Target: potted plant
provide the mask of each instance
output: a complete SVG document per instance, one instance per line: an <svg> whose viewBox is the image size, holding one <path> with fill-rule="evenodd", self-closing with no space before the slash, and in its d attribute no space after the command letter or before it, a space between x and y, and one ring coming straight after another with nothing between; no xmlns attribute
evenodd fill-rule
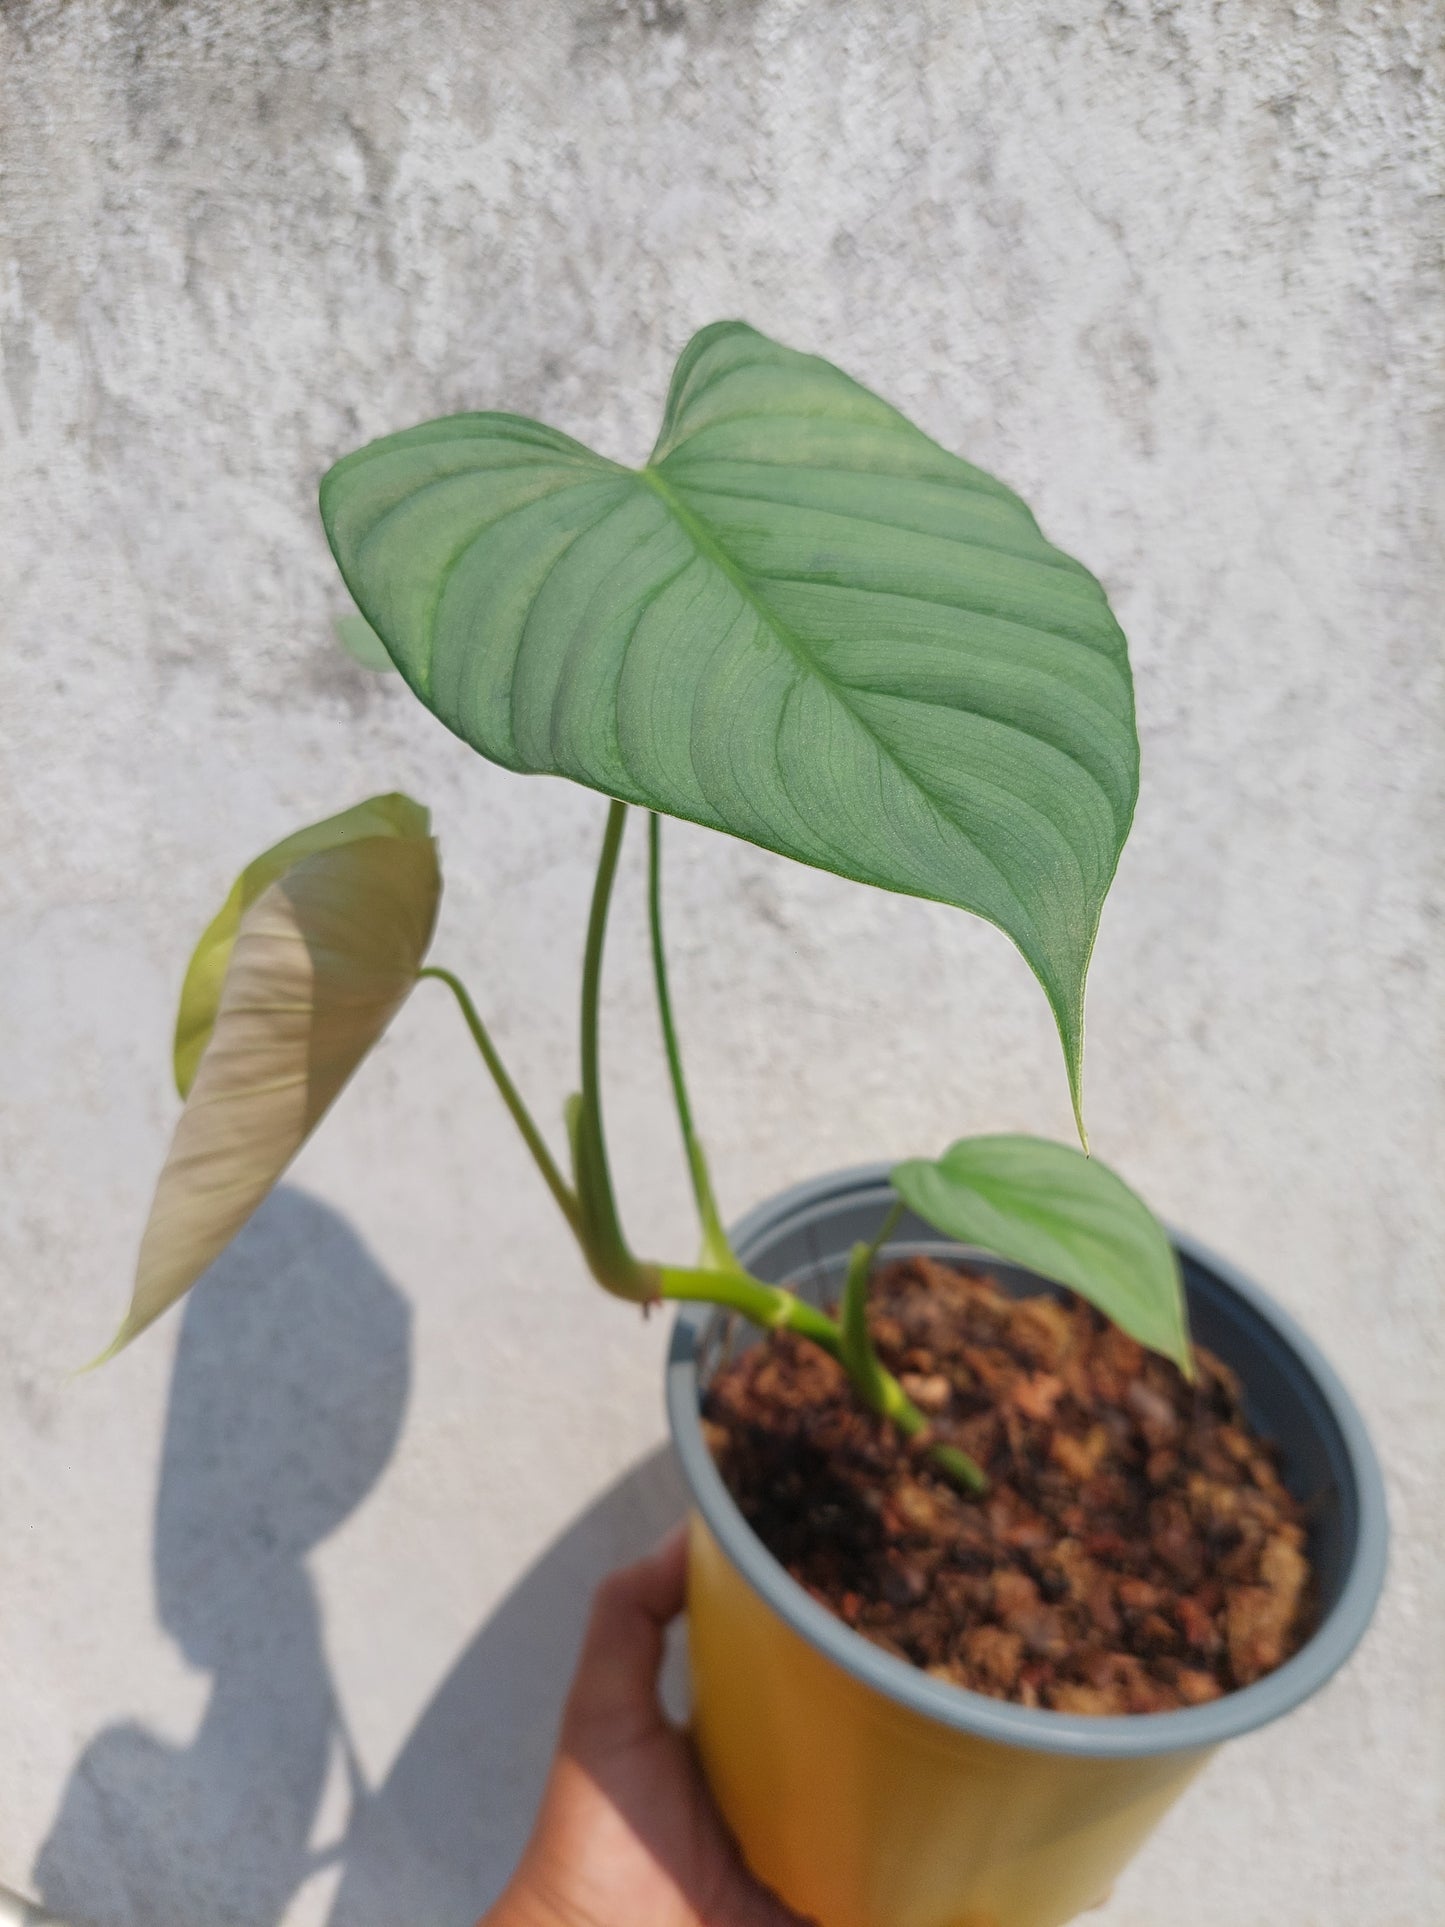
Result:
<svg viewBox="0 0 1445 1927"><path fill-rule="evenodd" d="M1338 1666L1367 1623L1382 1573L1385 1529L1378 1470L1350 1401L1311 1344L1258 1291L1183 1237L1171 1240L1139 1198L1084 1149L1018 1136L962 1140L939 1157L828 1178L768 1203L727 1233L691 1117L664 962L660 816L684 817L855 880L968 909L1008 932L1039 979L1058 1025L1081 1141L1084 974L1137 795L1138 751L1126 644L1095 579L1045 540L1022 502L830 365L727 322L698 334L680 358L651 460L631 471L537 423L505 414L460 415L385 438L336 463L320 490L326 534L359 610L350 640L393 665L448 728L507 769L566 776L609 797L582 965L579 1090L565 1105L566 1167L533 1121L461 980L426 960L442 884L427 812L405 796L379 796L298 833L249 864L197 947L183 985L174 1054L183 1109L141 1245L134 1295L112 1353L174 1302L240 1230L417 982L446 986L597 1282L634 1305L680 1301L667 1387L674 1435L695 1500L690 1605L697 1741L718 1798L756 1871L826 1927L1048 1927L1093 1901L1214 1744L1293 1705ZM696 1262L639 1257L616 1209L603 1126L598 1011L608 907L630 807L647 814L652 952L662 1033L702 1231Z"/></svg>

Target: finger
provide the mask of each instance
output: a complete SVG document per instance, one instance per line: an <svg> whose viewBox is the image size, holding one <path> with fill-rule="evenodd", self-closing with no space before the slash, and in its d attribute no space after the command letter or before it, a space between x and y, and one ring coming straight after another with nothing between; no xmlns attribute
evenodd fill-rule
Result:
<svg viewBox="0 0 1445 1927"><path fill-rule="evenodd" d="M613 1744L625 1744L663 1723L655 1692L667 1624L683 1609L687 1563L685 1530L679 1527L646 1557L609 1575L598 1587L566 1711L564 1730L575 1738L581 1734Z"/></svg>

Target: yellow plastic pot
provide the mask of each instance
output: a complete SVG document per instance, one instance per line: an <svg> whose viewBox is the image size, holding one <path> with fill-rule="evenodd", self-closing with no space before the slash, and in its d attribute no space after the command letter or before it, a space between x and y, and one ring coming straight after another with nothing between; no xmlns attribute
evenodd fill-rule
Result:
<svg viewBox="0 0 1445 1927"><path fill-rule="evenodd" d="M1337 1378L1307 1338L1253 1286L1187 1240L1177 1237L1196 1335L1241 1373L1253 1419L1283 1446L1285 1478L1309 1503L1323 1611L1318 1632L1288 1664L1255 1685L1203 1707L1153 1716L1090 1718L1017 1707L936 1680L856 1635L787 1576L746 1525L713 1466L699 1427L699 1388L727 1345L743 1337L706 1306L683 1309L669 1359L668 1402L675 1442L693 1497L688 1616L695 1740L715 1795L753 1870L799 1912L827 1927L1055 1927L1100 1901L1160 1817L1221 1741L1275 1718L1319 1687L1347 1656L1368 1623L1383 1576L1387 1529L1379 1471L1361 1422ZM824 1299L837 1291L852 1243L872 1236L893 1198L882 1166L804 1185L754 1212L734 1232L735 1245L753 1273ZM904 1220L890 1249L949 1251L921 1222ZM995 1265L1005 1282L1036 1291L1039 1281Z"/></svg>

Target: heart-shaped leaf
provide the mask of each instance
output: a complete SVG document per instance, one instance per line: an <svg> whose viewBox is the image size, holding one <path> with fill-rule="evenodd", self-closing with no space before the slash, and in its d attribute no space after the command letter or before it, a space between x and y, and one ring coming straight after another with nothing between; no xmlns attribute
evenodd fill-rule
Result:
<svg viewBox="0 0 1445 1927"><path fill-rule="evenodd" d="M1073 1289L1139 1342L1173 1360L1188 1377L1194 1375L1179 1263L1165 1231L1143 1201L1110 1169L1072 1147L1027 1136L1001 1135L959 1140L936 1161L912 1160L896 1166L890 1177L899 1196L918 1215L944 1233Z"/></svg>
<svg viewBox="0 0 1445 1927"><path fill-rule="evenodd" d="M177 1300L232 1239L268 1193L411 991L430 940L440 894L440 875L426 812L403 797L383 797L302 833L260 859L271 878L238 909L233 927L208 958L221 975L201 1050L143 1234L132 1302L107 1359ZM373 834L353 834L364 820L379 826Z"/></svg>
<svg viewBox="0 0 1445 1927"><path fill-rule="evenodd" d="M676 367L659 442L643 470L624 469L541 424L504 414L459 415L383 439L340 461L323 480L320 503L330 542L351 592L412 688L449 727L493 761L516 770L564 775L615 797L714 827L853 879L971 909L1006 930L1034 968L1056 1013L1078 1109L1084 979L1100 912L1132 816L1139 762L1126 644L1096 580L1044 540L1027 508L1008 488L939 447L892 408L824 361L783 348L740 323L721 323L696 336Z"/></svg>
<svg viewBox="0 0 1445 1927"><path fill-rule="evenodd" d="M174 1044L174 1070L179 1095L187 1097L211 1032L241 917L269 885L306 856L368 838L426 839L429 834L429 812L402 794L389 793L371 799L291 835L255 859L240 873L224 905L202 936L191 959L182 987Z"/></svg>

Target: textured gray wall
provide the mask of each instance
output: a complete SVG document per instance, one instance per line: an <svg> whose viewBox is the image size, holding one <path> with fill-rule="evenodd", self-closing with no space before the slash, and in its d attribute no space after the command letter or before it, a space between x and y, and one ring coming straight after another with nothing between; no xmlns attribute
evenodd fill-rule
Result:
<svg viewBox="0 0 1445 1927"><path fill-rule="evenodd" d="M623 458L646 451L672 358L696 325L731 313L840 361L1032 500L1047 531L1103 575L1134 646L1145 754L1144 796L1097 952L1089 1016L1094 1141L1168 1214L1257 1272L1333 1352L1375 1426L1389 1473L1397 1545L1386 1603L1360 1657L1313 1706L1219 1759L1098 1917L1102 1927L1414 1927L1441 1914L1441 1435L1440 448L1442 77L1436 9L1404 0L1035 0L1023 5L577 0L7 4L0 9L3 840L4 1201L0 1201L0 1878L116 1927L467 1922L498 1884L524 1823L589 1573L651 1531L677 1503L658 1443L661 1322L645 1327L587 1286L440 994L420 994L263 1218L192 1305L96 1378L63 1382L113 1326L171 1118L167 1033L187 948L242 860L293 825L395 784L434 805L450 884L438 954L471 977L519 1077L550 1118L572 1079L571 1007L597 801L484 767L399 688L349 665L328 634L345 603L312 506L321 468L364 437L463 405L534 411ZM731 1209L809 1172L993 1127L1068 1132L1064 1082L1042 997L1001 937L938 909L882 898L697 833L671 839L676 967L698 1098ZM614 939L608 1045L625 1199L648 1244L688 1237L681 1170L660 1078L633 867Z"/></svg>

